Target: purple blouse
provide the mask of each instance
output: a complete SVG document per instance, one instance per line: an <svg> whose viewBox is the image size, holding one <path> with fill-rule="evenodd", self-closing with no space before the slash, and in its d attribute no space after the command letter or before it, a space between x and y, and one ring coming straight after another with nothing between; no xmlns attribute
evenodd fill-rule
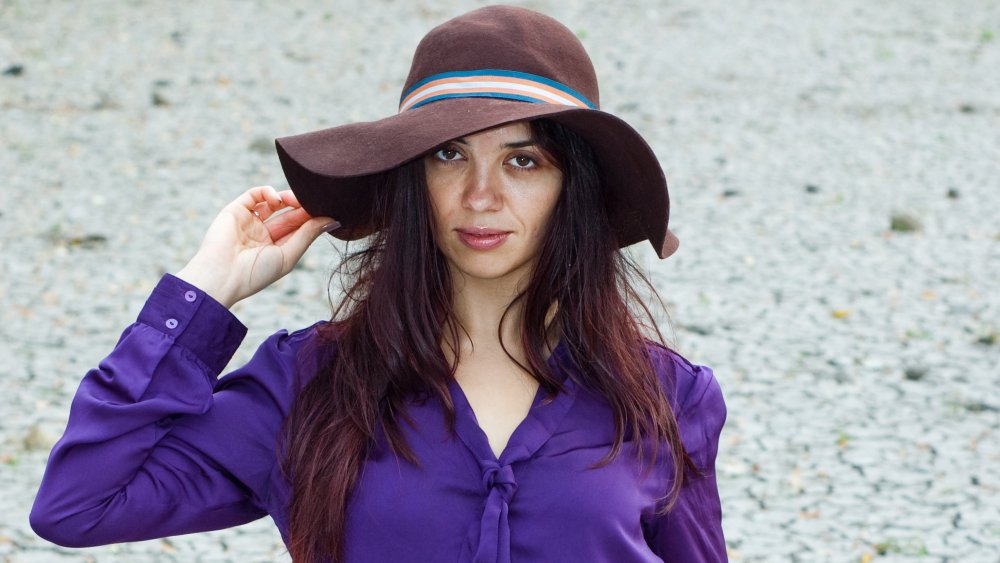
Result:
<svg viewBox="0 0 1000 563"><path fill-rule="evenodd" d="M549 360L568 389L544 406L541 386L529 411L497 459L460 386L452 380L450 391L457 412L456 435L449 434L438 398L406 405L417 426L402 425L407 441L423 464L422 469L394 456L382 442L365 463L348 505L346 559L349 563L398 561L445 562L581 562L726 561L714 464L726 411L720 388L709 368L693 365L677 354L655 346L653 364L674 406L686 449L706 475L686 485L675 508L667 516L655 517L656 499L667 491L673 473L666 458L643 479L631 439L613 463L597 469L586 468L606 454L613 441L613 419L607 400L576 385L565 349L559 345ZM53 449L31 513L31 526L40 536L63 546L89 546L226 528L270 515L287 542L289 487L278 466L275 446L280 427L294 399L299 352L316 334L315 325L292 333L281 331L266 339L248 364L217 380L246 334L246 328L226 309L194 286L168 274L159 282L134 323L125 330L112 353L86 374L73 401L67 431Z"/></svg>

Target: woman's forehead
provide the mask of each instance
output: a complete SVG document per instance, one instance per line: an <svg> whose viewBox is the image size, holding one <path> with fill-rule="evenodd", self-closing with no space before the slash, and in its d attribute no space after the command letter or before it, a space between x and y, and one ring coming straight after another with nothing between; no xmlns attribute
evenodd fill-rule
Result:
<svg viewBox="0 0 1000 563"><path fill-rule="evenodd" d="M529 122L525 121L519 121L502 125L453 139L453 141L465 144L504 145L533 139L533 134Z"/></svg>

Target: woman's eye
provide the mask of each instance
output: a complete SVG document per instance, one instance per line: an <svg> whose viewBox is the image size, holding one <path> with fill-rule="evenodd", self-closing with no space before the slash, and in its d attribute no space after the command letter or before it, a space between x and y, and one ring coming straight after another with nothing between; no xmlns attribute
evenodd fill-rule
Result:
<svg viewBox="0 0 1000 563"><path fill-rule="evenodd" d="M455 160L461 155L457 150L448 148L444 148L439 150L434 154L435 158L445 161L450 161Z"/></svg>
<svg viewBox="0 0 1000 563"><path fill-rule="evenodd" d="M509 162L511 162L515 167L520 168L530 168L536 165L534 158L526 155L518 155L511 158Z"/></svg>

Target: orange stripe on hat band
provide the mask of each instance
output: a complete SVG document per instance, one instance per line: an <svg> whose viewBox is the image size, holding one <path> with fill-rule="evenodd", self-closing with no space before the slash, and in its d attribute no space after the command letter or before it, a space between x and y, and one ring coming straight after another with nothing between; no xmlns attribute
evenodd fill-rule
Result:
<svg viewBox="0 0 1000 563"><path fill-rule="evenodd" d="M445 73L432 76L419 82L405 92L400 101L400 113L441 99L463 97L487 97L509 99L537 103L543 103L596 109L595 105L584 96L562 84L544 77L512 71L484 70Z"/></svg>

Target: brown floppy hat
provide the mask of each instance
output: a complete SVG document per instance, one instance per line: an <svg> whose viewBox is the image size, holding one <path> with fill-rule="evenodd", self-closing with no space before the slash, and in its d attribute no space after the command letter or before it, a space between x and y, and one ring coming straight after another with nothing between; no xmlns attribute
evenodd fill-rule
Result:
<svg viewBox="0 0 1000 563"><path fill-rule="evenodd" d="M551 17L523 8L504 6L483 7L448 21L431 30L418 45L401 96L399 114L376 121L350 124L276 139L277 151L286 179L305 210L313 216L331 216L343 225L331 234L343 240L353 240L371 234L372 182L375 174L400 166L455 138L512 122L544 118L562 123L585 139L594 149L604 181L610 220L622 247L648 239L661 259L675 253L679 241L668 228L669 204L667 184L655 154L641 136L624 121L599 109L599 91L594 67L582 44L570 30Z"/></svg>

